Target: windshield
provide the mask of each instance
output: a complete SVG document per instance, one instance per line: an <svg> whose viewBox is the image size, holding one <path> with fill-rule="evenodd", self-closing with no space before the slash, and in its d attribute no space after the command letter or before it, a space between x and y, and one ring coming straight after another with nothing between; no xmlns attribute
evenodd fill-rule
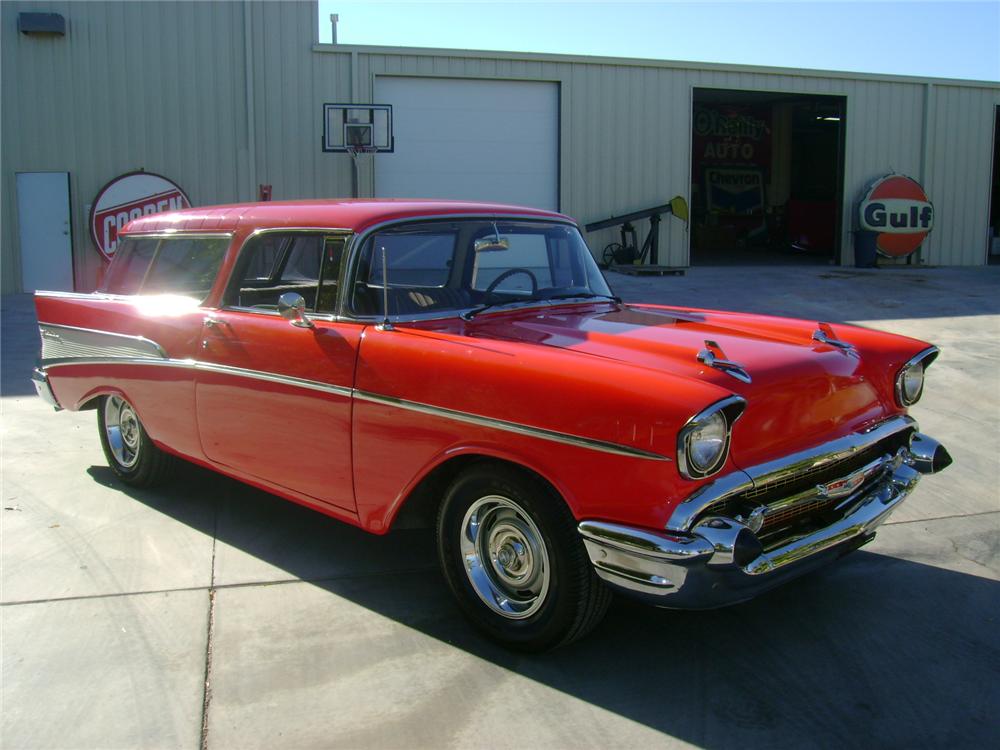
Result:
<svg viewBox="0 0 1000 750"><path fill-rule="evenodd" d="M358 260L351 308L359 315L383 316L383 294L388 297L389 315L438 314L517 303L532 303L550 300L572 301L577 298L610 297L612 293L577 228L563 223L478 219L424 222L393 227L369 236ZM388 289L383 288L383 259L387 269Z"/></svg>

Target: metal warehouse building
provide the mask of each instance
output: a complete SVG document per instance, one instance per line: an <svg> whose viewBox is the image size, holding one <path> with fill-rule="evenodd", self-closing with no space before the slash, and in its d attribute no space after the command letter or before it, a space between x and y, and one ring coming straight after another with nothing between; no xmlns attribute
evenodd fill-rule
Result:
<svg viewBox="0 0 1000 750"><path fill-rule="evenodd" d="M392 106L393 151L358 157L357 195L493 200L557 209L587 223L662 204L678 194L689 204L689 222L663 217L659 262L669 266L770 261L854 264L855 204L871 180L895 171L920 183L934 206L934 228L912 262L936 265L987 264L1000 219L996 149L1000 85L996 83L559 55L321 45L315 2L86 3L3 2L2 17L2 292L57 287L93 290L106 264L91 235L91 209L103 185L120 175L141 170L170 178L195 206L257 199L269 189L273 199L350 196L355 191L351 155L323 151L324 103L388 104ZM596 256L619 235L613 228L586 235Z"/></svg>

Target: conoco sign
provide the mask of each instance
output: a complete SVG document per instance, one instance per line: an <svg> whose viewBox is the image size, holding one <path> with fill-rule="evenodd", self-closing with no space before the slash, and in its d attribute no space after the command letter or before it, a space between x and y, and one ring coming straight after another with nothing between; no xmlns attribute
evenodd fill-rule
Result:
<svg viewBox="0 0 1000 750"><path fill-rule="evenodd" d="M876 249L884 255L891 257L903 257L915 251L922 243L933 227L934 209L921 185L909 177L894 174L875 180L864 196L859 206L861 230L876 234Z"/></svg>
<svg viewBox="0 0 1000 750"><path fill-rule="evenodd" d="M146 172L134 172L117 177L102 188L93 202L90 214L90 227L93 240L100 253L110 261L118 246L118 232L130 221L147 215L191 207L189 199L181 188L166 177Z"/></svg>

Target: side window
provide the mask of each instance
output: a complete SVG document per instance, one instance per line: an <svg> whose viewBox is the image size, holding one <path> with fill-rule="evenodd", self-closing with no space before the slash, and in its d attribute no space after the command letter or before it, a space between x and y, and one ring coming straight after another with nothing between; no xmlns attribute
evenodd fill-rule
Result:
<svg viewBox="0 0 1000 750"><path fill-rule="evenodd" d="M140 290L145 294L177 294L194 297L203 300L211 289L229 244L228 238L192 238L179 237L162 240Z"/></svg>
<svg viewBox="0 0 1000 750"><path fill-rule="evenodd" d="M160 240L156 239L128 239L121 244L117 250L104 285L104 291L114 294L129 295L138 293L141 284L148 270Z"/></svg>
<svg viewBox="0 0 1000 750"><path fill-rule="evenodd" d="M320 258L323 237L315 236L300 235L293 238L281 273L280 280L287 283L302 282L318 282L320 266Z"/></svg>
<svg viewBox="0 0 1000 750"><path fill-rule="evenodd" d="M338 298L338 288L340 269L346 242L344 237L328 238L324 241L320 288L318 295L316 307L316 312L335 312Z"/></svg>
<svg viewBox="0 0 1000 750"><path fill-rule="evenodd" d="M307 310L333 311L336 306L338 277L344 242L343 238L327 238L321 234L268 232L251 239L242 251L224 301L224 305L265 310L276 310L279 297L286 292L296 292L304 298ZM322 293L319 292L322 272Z"/></svg>

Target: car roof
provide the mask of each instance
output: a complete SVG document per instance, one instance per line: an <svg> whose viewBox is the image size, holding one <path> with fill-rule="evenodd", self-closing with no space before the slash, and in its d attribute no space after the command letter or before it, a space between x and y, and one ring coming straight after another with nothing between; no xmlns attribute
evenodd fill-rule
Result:
<svg viewBox="0 0 1000 750"><path fill-rule="evenodd" d="M263 228L296 227L339 228L357 232L381 223L400 220L462 215L479 216L512 216L573 221L569 217L555 212L505 204L413 199L347 199L255 202L192 208L178 211L155 214L133 220L123 228L122 234L174 231L236 231L242 227Z"/></svg>

